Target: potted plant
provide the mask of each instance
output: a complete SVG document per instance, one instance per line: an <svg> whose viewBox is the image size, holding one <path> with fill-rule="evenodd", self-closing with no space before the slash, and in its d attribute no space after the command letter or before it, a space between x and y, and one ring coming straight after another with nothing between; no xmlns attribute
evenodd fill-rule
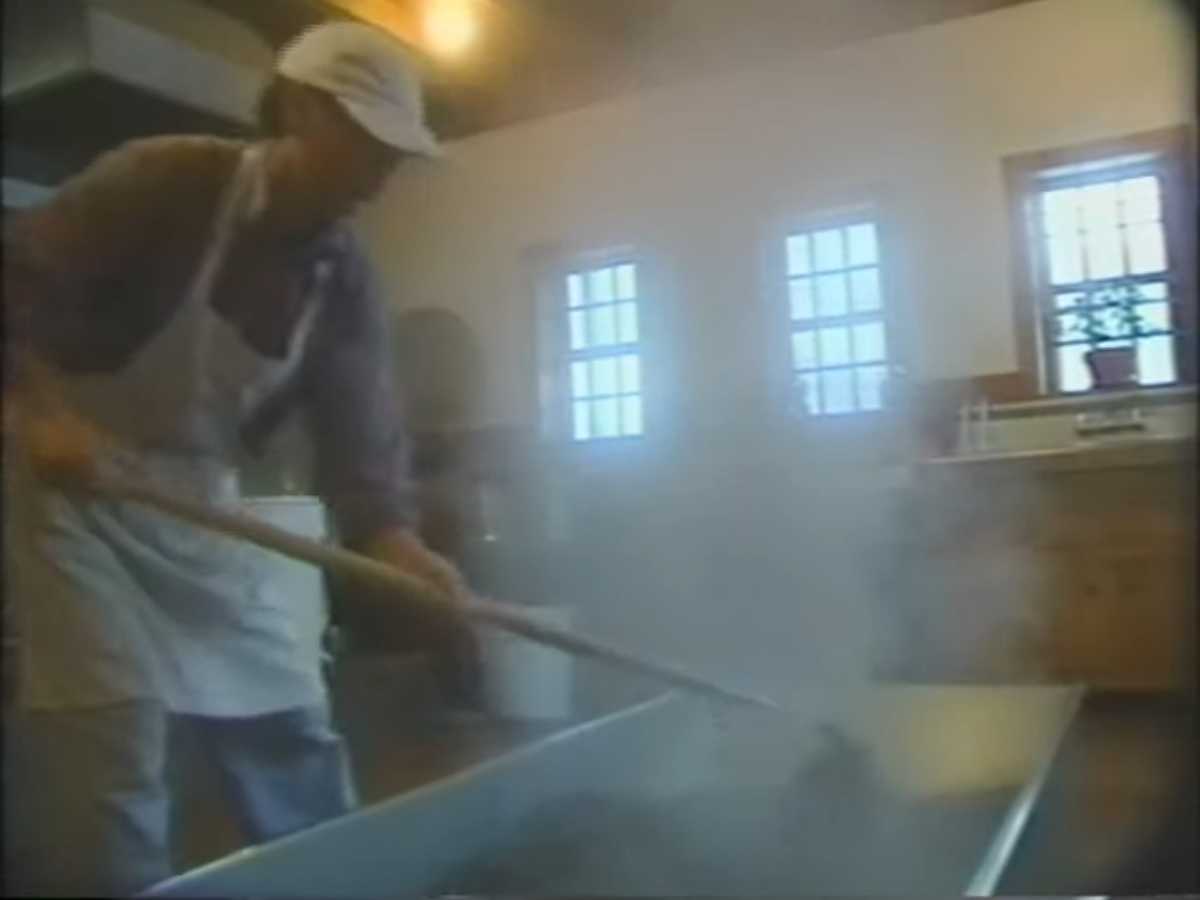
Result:
<svg viewBox="0 0 1200 900"><path fill-rule="evenodd" d="M1137 363L1134 339L1147 333L1148 328L1136 305L1143 299L1137 285L1125 284L1106 287L1089 294L1076 312L1081 320L1081 329L1091 347L1085 354L1085 360L1092 375L1094 386L1099 389L1108 389L1129 387L1137 384ZM1116 341L1127 342L1122 346L1101 346Z"/></svg>

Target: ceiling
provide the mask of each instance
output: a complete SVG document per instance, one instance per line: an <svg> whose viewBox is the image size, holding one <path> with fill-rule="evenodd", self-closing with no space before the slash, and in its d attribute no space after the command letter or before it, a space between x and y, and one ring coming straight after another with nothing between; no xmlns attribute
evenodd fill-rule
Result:
<svg viewBox="0 0 1200 900"><path fill-rule="evenodd" d="M481 21L481 37L475 50L453 66L426 58L429 114L435 130L444 138L456 138L577 107L635 90L751 65L793 53L806 53L962 16L986 12L1029 0L475 0ZM389 3L411 16L420 0L193 0L245 21L276 47L307 26L326 18L346 16L345 8L378 9Z"/></svg>
<svg viewBox="0 0 1200 900"><path fill-rule="evenodd" d="M479 14L479 41L454 63L416 50L426 83L430 124L443 139L458 138L680 80L701 77L1003 7L1030 0L470 0ZM168 94L164 66L192 72L180 53L188 44L203 57L236 62L237 38L248 40L240 62L252 73L269 64L269 51L229 20L241 20L275 49L306 27L353 10L383 15L412 36L423 4L439 0L171 0L16 0L5 7L6 66L4 174L41 185L58 184L100 153L132 137L171 132L242 134L250 125L197 107L195 90L226 93L229 86L214 88L209 76L193 74L190 98ZM8 94L9 50L21 51L35 71L57 58L55 47L90 20L84 11L93 3L159 30L174 31L176 45L152 59L136 46L108 62L138 61L141 83L96 68L94 61L68 78L51 78L35 90ZM71 141L63 140L62 122L72 122ZM206 25L191 20L191 13L205 13Z"/></svg>

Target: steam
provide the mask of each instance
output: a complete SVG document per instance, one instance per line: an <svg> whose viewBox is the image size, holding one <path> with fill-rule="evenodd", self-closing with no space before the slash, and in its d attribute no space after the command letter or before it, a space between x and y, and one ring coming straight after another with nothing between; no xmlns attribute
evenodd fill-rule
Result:
<svg viewBox="0 0 1200 900"><path fill-rule="evenodd" d="M510 505L495 525L501 543L532 544L549 505L567 520L544 545L556 573L545 601L570 604L577 627L646 655L663 657L778 700L789 711L779 714L712 705L712 767L694 789L677 796L646 798L581 793L540 811L484 859L469 861L445 889L457 892L717 893L744 895L796 890L890 892L880 872L864 873L845 848L869 846L898 866L912 867L904 853L922 854L918 843L936 831L951 855L927 866L926 875L951 893L961 887L1011 793L987 792L933 814L898 789L878 754L874 687L887 680L947 681L992 667L998 677L1036 678L1036 666L1019 652L1022 641L1034 646L1040 625L1032 609L1043 579L1034 557L1019 550L1021 536L1007 532L1014 513L1036 497L1034 484L1007 479L992 491L972 476L969 491L952 469L917 483L910 462L860 444L836 446L812 429L805 435L743 425L729 433L632 462L607 459L585 468L565 456L548 466L540 459L524 489L542 502ZM581 678L599 681L617 676L579 664Z"/></svg>

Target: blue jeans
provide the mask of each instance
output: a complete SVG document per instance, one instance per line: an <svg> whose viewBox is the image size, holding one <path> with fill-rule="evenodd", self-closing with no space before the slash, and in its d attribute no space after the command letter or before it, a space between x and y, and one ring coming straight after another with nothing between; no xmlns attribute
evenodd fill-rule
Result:
<svg viewBox="0 0 1200 900"><path fill-rule="evenodd" d="M63 711L27 711L16 713L6 729L5 788L5 893L9 896L128 896L172 875L167 761L168 729L184 727L192 731L196 745L215 763L246 839L253 844L268 841L350 811L356 802L345 746L330 724L327 707L295 709L267 715L235 719L172 715L156 703L138 702L97 708Z"/></svg>

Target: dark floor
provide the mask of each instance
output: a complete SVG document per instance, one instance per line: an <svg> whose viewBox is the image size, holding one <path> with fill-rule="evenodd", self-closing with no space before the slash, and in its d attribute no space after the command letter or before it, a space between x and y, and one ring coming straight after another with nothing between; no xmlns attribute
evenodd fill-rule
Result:
<svg viewBox="0 0 1200 900"><path fill-rule="evenodd" d="M1199 889L1196 860L1198 837L1196 715L1194 701L1171 695L1100 693L1087 697L1062 747L1037 808L999 886L999 894L1063 894L1068 895L1193 893Z"/></svg>

